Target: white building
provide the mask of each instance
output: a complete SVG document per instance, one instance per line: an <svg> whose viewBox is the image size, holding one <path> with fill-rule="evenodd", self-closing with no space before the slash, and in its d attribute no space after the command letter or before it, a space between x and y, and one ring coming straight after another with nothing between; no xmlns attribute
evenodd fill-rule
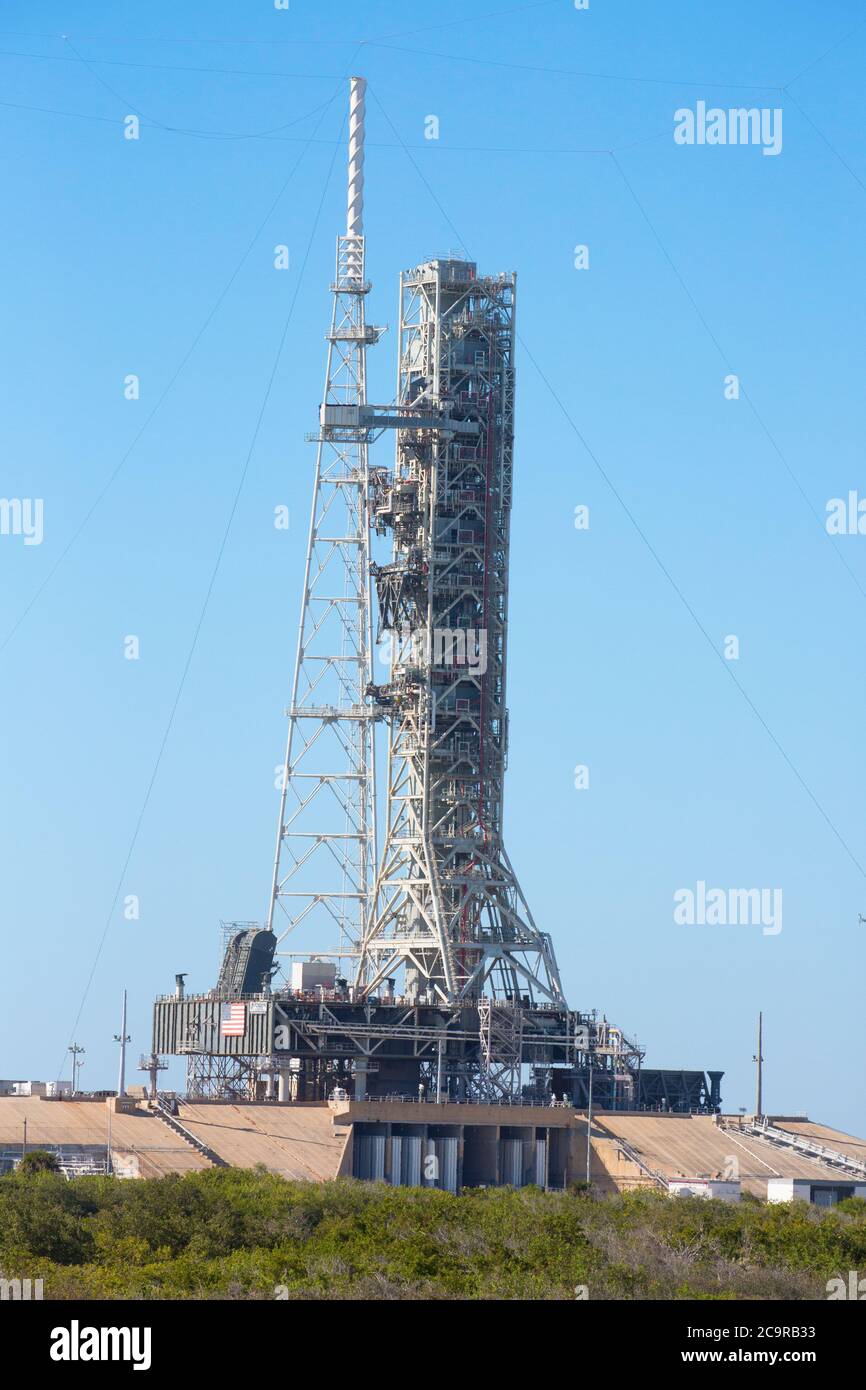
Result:
<svg viewBox="0 0 866 1390"><path fill-rule="evenodd" d="M11 1080L0 1079L0 1097L5 1096L27 1097L40 1096L54 1097L71 1095L71 1081L65 1081Z"/></svg>
<svg viewBox="0 0 866 1390"><path fill-rule="evenodd" d="M787 1202L794 1200L804 1201L819 1206L832 1206L846 1198L856 1196L866 1199L866 1183L852 1179L816 1179L784 1178L768 1178L767 1187L767 1200L772 1203Z"/></svg>
<svg viewBox="0 0 866 1390"><path fill-rule="evenodd" d="M668 1190L671 1196L684 1197L691 1196L735 1202L740 1200L741 1186L739 1181L728 1181L700 1177L702 1178L687 1178L669 1179Z"/></svg>

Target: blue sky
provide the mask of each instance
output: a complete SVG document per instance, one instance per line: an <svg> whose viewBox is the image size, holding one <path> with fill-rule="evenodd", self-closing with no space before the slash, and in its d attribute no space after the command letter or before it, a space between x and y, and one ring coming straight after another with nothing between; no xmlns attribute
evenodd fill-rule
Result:
<svg viewBox="0 0 866 1390"><path fill-rule="evenodd" d="M150 1001L186 969L191 987L209 988L218 966L218 921L264 915L278 806L272 772L282 753L313 458L307 443L320 396L334 239L344 217L343 150L325 183L345 109L341 77L359 71L369 80L366 210L372 320L394 324L399 269L461 245L486 271L518 271L518 410L509 664L511 743L506 812L509 851L539 925L552 932L571 1003L604 1012L647 1047L647 1065L724 1068L726 1107L752 1106L754 1017L765 1010L766 1105L865 1133L861 1012L866 902L863 723L866 536L828 537L825 503L866 486L863 452L862 224L866 215L866 155L860 105L866 24L854 0L714 7L560 0L529 6L441 4L412 11L394 3L247 3L59 4L3 6L0 50L3 187L2 496L45 499L42 545L0 534L3 764L0 1075L55 1076L72 1032L87 1049L85 1084L113 1083L121 988L129 987L133 1052L149 1050ZM696 104L782 108L783 151L675 144L674 111ZM697 884L783 890L783 931L675 923L672 895ZM394 332L370 355L371 397L389 399L394 381ZM193 637L242 474L243 483L195 648ZM266 389L290 309L287 337L258 429ZM123 139L123 117L140 113L140 140ZM275 244L290 246L291 270L273 270ZM740 638L739 661L719 659L729 633ZM291 508L289 532L274 530L273 507ZM140 920L123 920L125 895L140 897ZM161 758L160 749L190 651L192 657ZM140 637L140 660L124 660L125 635ZM589 765L590 789L573 788L575 764ZM140 400L123 399L127 374L140 376ZM576 505L590 506L589 531L573 528ZM740 400L724 399L728 372L742 381ZM589 246L590 269L574 269L575 245ZM439 116L439 140L424 139L428 115Z"/></svg>

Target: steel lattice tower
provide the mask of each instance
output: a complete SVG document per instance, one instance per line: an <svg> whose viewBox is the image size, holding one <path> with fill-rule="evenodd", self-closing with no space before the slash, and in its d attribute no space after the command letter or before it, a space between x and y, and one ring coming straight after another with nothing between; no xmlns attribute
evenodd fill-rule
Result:
<svg viewBox="0 0 866 1390"><path fill-rule="evenodd" d="M498 1016L487 1009L488 1040L502 1056L509 1011L524 1000L564 1002L551 939L537 930L503 845L502 822L508 727L505 693L510 509L512 500L514 412L514 275L479 278L473 262L434 260L402 275L398 407L417 418L442 417L441 426L398 428L394 477L373 470L373 501L376 529L393 531L393 561L374 568L380 611L380 630L393 634L391 681L371 692L390 717L386 837L357 975L358 988L370 995L400 971L407 997L452 1004L488 996L505 1004Z"/></svg>
<svg viewBox="0 0 866 1390"><path fill-rule="evenodd" d="M362 932L376 864L375 781L372 711L364 700L371 673L371 636L367 434L358 429L322 425L318 434L313 495L280 802L278 832L267 925L282 942L303 923L310 930L313 949L326 950L336 934L336 955L355 955ZM328 410L355 409L366 403L366 348L377 341L381 330L367 325L363 201L365 80L352 77L350 91L347 233L338 237L322 416Z"/></svg>
<svg viewBox="0 0 866 1390"><path fill-rule="evenodd" d="M572 1105L718 1110L721 1073L642 1072L643 1050L597 1013L575 1012L565 1003L551 939L536 928L503 844L503 803L508 741L506 686L509 551L514 445L515 276L479 276L474 263L452 257L428 261L401 275L397 399L393 405L370 405L366 391L366 349L382 332L367 325L363 204L364 81L351 79L348 226L339 240L324 394L320 409L313 494L267 931L252 923L232 923L216 990L187 997L179 974L174 995L155 1003L152 1055L144 1061L155 1093L161 1055L187 1056L193 1095L321 1101L346 1087L354 1097L514 1102L565 1097ZM292 932L292 953L353 959L353 974L321 961L297 982L271 987L273 951ZM404 1137L364 1117L358 1136L383 1156L360 1176L384 1176L386 1157L392 1182L411 1181L399 1156ZM376 853L375 722L388 725L388 763L382 856ZM378 636L392 639L388 682L373 681L372 582L379 606ZM368 466L368 446L386 429L397 432L394 469ZM370 531L393 538L390 561L373 563Z"/></svg>

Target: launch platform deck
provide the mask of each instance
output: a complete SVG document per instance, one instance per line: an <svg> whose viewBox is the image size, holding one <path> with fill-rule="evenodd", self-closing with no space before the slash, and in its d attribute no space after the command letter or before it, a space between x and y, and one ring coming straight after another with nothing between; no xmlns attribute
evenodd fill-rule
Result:
<svg viewBox="0 0 866 1390"><path fill-rule="evenodd" d="M0 1097L0 1169L10 1166L12 1158L20 1157L24 1142L24 1123L26 1119L26 1145L28 1150L47 1148L56 1153L61 1164L68 1159L70 1165L85 1171L89 1159L94 1165L106 1159L109 1139L109 1113L104 1101L44 1100L38 1097ZM181 1137L170 1130L154 1113L141 1108L130 1114L111 1113L111 1147L117 1175L147 1178L206 1169L212 1165Z"/></svg>
<svg viewBox="0 0 866 1390"><path fill-rule="evenodd" d="M262 1167L289 1180L319 1182L349 1176L407 1182L426 1154L436 1153L453 1191L463 1186L544 1183L555 1189L586 1180L586 1114L567 1107L382 1101L370 1100L321 1104L178 1102L178 1120L193 1140L205 1145L216 1161L238 1168ZM738 1129L739 1117L659 1114L599 1111L592 1116L591 1178L600 1195L640 1188L662 1188L671 1178L717 1178L734 1170L744 1191L765 1199L768 1178L840 1179L839 1168ZM28 1149L48 1147L67 1160L105 1157L108 1140L108 1111L104 1102L0 1097L0 1159L6 1168L21 1154L25 1118ZM133 1114L112 1113L112 1158L119 1177L151 1177L209 1169L215 1164L154 1113L140 1106ZM773 1126L861 1162L866 1158L866 1141L804 1118L773 1117Z"/></svg>
<svg viewBox="0 0 866 1390"><path fill-rule="evenodd" d="M839 1171L817 1160L783 1148L750 1134L738 1135L735 1129L718 1127L715 1117L602 1113L593 1121L593 1180L602 1188L622 1190L637 1186L657 1186L642 1164L669 1180L674 1178L721 1177L729 1171L741 1182L742 1190L765 1199L767 1180L774 1177L838 1179ZM805 1122L774 1121L777 1127L793 1132L811 1131L829 1148L863 1159L866 1143L828 1127ZM734 1127L739 1117L723 1117Z"/></svg>

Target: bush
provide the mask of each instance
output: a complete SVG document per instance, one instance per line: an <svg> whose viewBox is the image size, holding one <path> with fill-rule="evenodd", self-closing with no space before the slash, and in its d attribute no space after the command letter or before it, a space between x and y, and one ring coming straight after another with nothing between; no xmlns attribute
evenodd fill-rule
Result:
<svg viewBox="0 0 866 1390"><path fill-rule="evenodd" d="M842 1269L866 1269L866 1202L851 1202L826 1212L798 1203L773 1205L670 1198L646 1189L594 1201L585 1190L546 1193L536 1188L471 1190L458 1197L432 1189L395 1188L345 1179L325 1184L289 1182L264 1171L219 1169L134 1182L91 1176L66 1182L54 1172L37 1170L0 1180L0 1267L45 1280L46 1297L75 1299L236 1298L288 1299L574 1299L576 1286L588 1285L590 1299L803 1299L824 1297L826 1280Z"/></svg>
<svg viewBox="0 0 866 1390"><path fill-rule="evenodd" d="M19 1163L17 1169L18 1174L22 1176L40 1172L50 1172L57 1173L61 1171L56 1155L47 1151L33 1150L24 1154Z"/></svg>

